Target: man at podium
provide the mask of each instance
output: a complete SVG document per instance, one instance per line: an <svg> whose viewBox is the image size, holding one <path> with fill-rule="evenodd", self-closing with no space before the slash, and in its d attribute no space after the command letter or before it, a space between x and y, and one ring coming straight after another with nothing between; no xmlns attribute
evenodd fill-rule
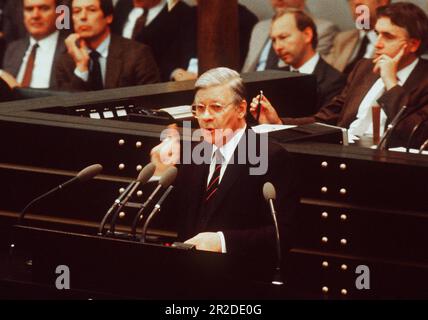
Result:
<svg viewBox="0 0 428 320"><path fill-rule="evenodd" d="M193 137L199 133L203 141L189 148L185 147L186 142L180 142L178 132L170 127L168 137L159 145L152 150L152 160L160 170L172 165L177 165L178 173L174 190L162 209L164 214L180 215L178 220L179 228L178 232L180 240L195 245L197 249L217 252L250 254L275 253L275 229L269 205L263 194L263 187L266 182L271 182L276 189L275 205L282 247L286 249L291 237L291 222L297 203L296 184L290 156L281 146L269 142L267 136L255 134L246 124L247 105L243 81L236 71L222 67L209 70L200 76L195 84L195 94L192 111L201 128L193 133Z"/></svg>

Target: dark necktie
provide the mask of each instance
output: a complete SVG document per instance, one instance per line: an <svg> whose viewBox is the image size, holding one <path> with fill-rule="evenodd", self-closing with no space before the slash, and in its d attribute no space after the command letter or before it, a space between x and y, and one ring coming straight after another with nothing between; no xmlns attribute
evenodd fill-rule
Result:
<svg viewBox="0 0 428 320"><path fill-rule="evenodd" d="M223 161L223 157L219 149L217 149L215 153L215 168L211 178L207 186L205 193L205 203L208 203L214 198L219 186L220 174Z"/></svg>
<svg viewBox="0 0 428 320"><path fill-rule="evenodd" d="M369 40L366 33L366 35L363 38L359 49L354 59L348 64L344 70L343 74L350 74L353 69L358 62L360 60L363 58L367 50L367 47L369 43Z"/></svg>
<svg viewBox="0 0 428 320"><path fill-rule="evenodd" d="M94 50L90 52L91 65L88 82L91 90L100 90L104 88L102 74L99 59L101 55L95 50Z"/></svg>
<svg viewBox="0 0 428 320"><path fill-rule="evenodd" d="M273 69L278 69L278 65L279 59L272 45L271 45L266 63L266 67L265 68L266 70Z"/></svg>
<svg viewBox="0 0 428 320"><path fill-rule="evenodd" d="M132 35L132 39L136 39L136 38L138 35L144 28L146 24L148 14L149 10L148 9L144 9L143 13L136 21L133 31Z"/></svg>
<svg viewBox="0 0 428 320"><path fill-rule="evenodd" d="M31 52L26 65L24 74L23 79L21 85L23 87L29 87L31 83L32 79L32 75L34 68L35 60L37 52L38 47L38 43L35 43L32 48Z"/></svg>

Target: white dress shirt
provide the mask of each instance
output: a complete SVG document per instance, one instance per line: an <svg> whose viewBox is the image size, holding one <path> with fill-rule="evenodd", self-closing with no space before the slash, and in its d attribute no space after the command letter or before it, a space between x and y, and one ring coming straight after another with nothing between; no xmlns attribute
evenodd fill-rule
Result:
<svg viewBox="0 0 428 320"><path fill-rule="evenodd" d="M238 144L246 130L246 126L237 131L233 137L225 144L219 148L214 144L211 157L211 161L212 160L210 165L208 178L206 184L207 186L215 170L216 163L215 162L215 154L218 148L223 158L222 166L220 170L219 185L226 170L227 166L232 158L236 148ZM221 241L222 253L226 253L227 252L226 248L226 244L223 232L220 231L216 233L219 235Z"/></svg>
<svg viewBox="0 0 428 320"><path fill-rule="evenodd" d="M106 72L107 64L107 60L109 51L109 47L111 40L111 35L108 35L106 39L96 48L96 50L100 55L99 60L102 76L104 86L105 86ZM89 71L81 72L76 68L75 67L74 74L81 79L86 82L89 80ZM91 51L88 47L88 53ZM91 67L91 65L89 65L89 70ZM90 62L91 64L91 59Z"/></svg>
<svg viewBox="0 0 428 320"><path fill-rule="evenodd" d="M320 59L320 57L319 53L316 52L314 56L311 58L299 68L294 68L291 66L290 65L290 70L292 71L296 71L305 74L312 74L314 71Z"/></svg>
<svg viewBox="0 0 428 320"><path fill-rule="evenodd" d="M373 135L373 130L372 113L371 108L373 105L377 105L377 99L379 99L385 91L385 86L382 78L379 78L374 84L363 99L359 107L357 115L355 120L351 123L349 129L349 133L353 135L359 136L366 135ZM403 86L414 69L419 61L419 58L414 61L414 62L402 69L397 72L398 85ZM387 119L385 112L381 108L380 123L380 135L382 135L384 130Z"/></svg>
<svg viewBox="0 0 428 320"><path fill-rule="evenodd" d="M134 7L129 14L126 22L123 29L122 36L125 38L131 39L133 34L134 29L137 21L143 14L146 9ZM161 0L160 3L152 8L150 8L148 13L146 22L146 26L148 25L158 16L165 6L167 2L166 0Z"/></svg>
<svg viewBox="0 0 428 320"><path fill-rule="evenodd" d="M34 45L37 43L39 47L37 48L34 66L31 80L30 87L35 88L45 89L50 87L50 81L54 58L59 36L59 31L55 31L50 35L43 39L38 41L31 37L30 38L30 44L25 54L18 73L17 78L18 83L22 83L26 68L28 60Z"/></svg>
<svg viewBox="0 0 428 320"><path fill-rule="evenodd" d="M272 41L273 40L269 39L268 40L263 48L263 49L260 55L258 63L256 69L256 71L264 71L266 68L267 61L271 47L272 47Z"/></svg>

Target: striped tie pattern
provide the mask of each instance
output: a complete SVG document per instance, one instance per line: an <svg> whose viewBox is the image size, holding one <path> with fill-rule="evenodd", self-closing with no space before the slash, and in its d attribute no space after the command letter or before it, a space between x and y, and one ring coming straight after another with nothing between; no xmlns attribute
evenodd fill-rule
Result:
<svg viewBox="0 0 428 320"><path fill-rule="evenodd" d="M221 167L222 167L223 157L219 149L215 153L215 168L210 180L207 186L205 194L205 201L206 203L213 199L218 189L220 177Z"/></svg>

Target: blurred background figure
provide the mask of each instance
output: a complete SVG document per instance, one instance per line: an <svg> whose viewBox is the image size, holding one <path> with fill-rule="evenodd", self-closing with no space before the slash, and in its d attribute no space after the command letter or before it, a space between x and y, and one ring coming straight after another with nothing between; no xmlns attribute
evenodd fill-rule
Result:
<svg viewBox="0 0 428 320"><path fill-rule="evenodd" d="M23 0L23 24L28 35L23 38L14 41L8 44L3 61L3 68L13 76L16 77L17 82L23 87L40 88L44 89L56 86L56 81L54 73L54 65L58 60L61 54L66 51L64 43L65 35L56 29L56 21L59 15L56 12L56 7L63 2L60 0ZM16 1L18 4L22 1Z"/></svg>
<svg viewBox="0 0 428 320"><path fill-rule="evenodd" d="M252 32L251 39L249 45L249 49L242 72L262 71L268 69L284 66L278 58L272 46L272 42L269 35L272 19L265 19L256 24ZM314 18L318 33L318 44L317 51L323 55L327 54L331 48L335 34L338 32L338 28L331 22L323 19ZM305 10L305 0L270 0L273 9L277 12L290 8Z"/></svg>
<svg viewBox="0 0 428 320"><path fill-rule="evenodd" d="M127 38L135 40L149 46L152 50L157 64L160 70L162 81L169 81L173 70L188 61L189 57L183 57L183 49L190 34L194 36L195 18L192 8L184 2L175 0L171 1L163 0L119 0L115 6L114 19L112 26L112 32Z"/></svg>
<svg viewBox="0 0 428 320"><path fill-rule="evenodd" d="M358 29L349 30L341 32L335 37L332 49L326 59L330 63L338 70L348 74L352 71L357 62L363 58L372 58L375 50L375 45L377 37L374 27L376 23L376 9L381 6L388 5L391 1L389 0L348 0L349 6L355 22L359 16L357 13L357 8L363 5L369 9L370 15L370 27L368 30Z"/></svg>

